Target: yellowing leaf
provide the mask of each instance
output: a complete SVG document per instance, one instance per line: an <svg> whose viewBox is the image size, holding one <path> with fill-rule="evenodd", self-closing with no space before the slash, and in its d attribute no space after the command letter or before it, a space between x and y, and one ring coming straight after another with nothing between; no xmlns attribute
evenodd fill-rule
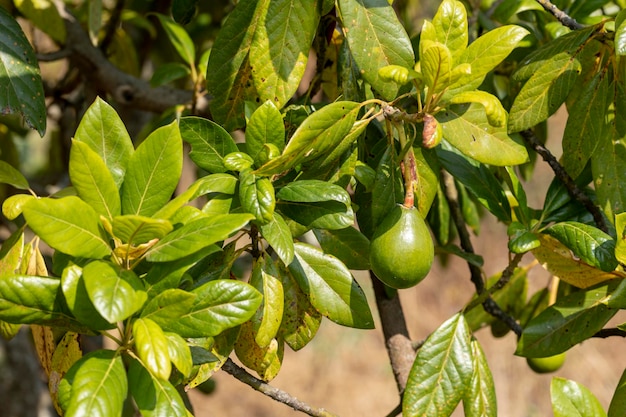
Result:
<svg viewBox="0 0 626 417"><path fill-rule="evenodd" d="M541 246L533 250L532 253L546 270L558 277L563 281L580 288L587 288L601 282L611 279L626 277L626 275L618 271L606 272L591 266L575 258L568 248L550 236L543 234L539 234L538 237L541 242Z"/></svg>

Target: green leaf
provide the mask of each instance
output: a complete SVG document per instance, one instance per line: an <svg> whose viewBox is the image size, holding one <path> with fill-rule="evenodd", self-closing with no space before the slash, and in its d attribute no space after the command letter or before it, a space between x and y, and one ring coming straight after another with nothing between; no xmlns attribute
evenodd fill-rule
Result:
<svg viewBox="0 0 626 417"><path fill-rule="evenodd" d="M508 132L518 132L532 127L547 119L561 106L577 82L581 69L581 63L570 54L563 52L553 57L540 67L536 71L524 85L515 99L510 111Z"/></svg>
<svg viewBox="0 0 626 417"><path fill-rule="evenodd" d="M295 243L295 259L289 266L290 271L300 287L309 297L312 305L323 315L339 324L351 327L368 329L374 327L373 319L364 293L345 265L335 257L324 253L318 248L302 243Z"/></svg>
<svg viewBox="0 0 626 417"><path fill-rule="evenodd" d="M594 152L598 144L599 140L589 140L589 138L600 138L605 135L606 123L605 116L608 111L609 103L609 77L604 72L600 72L588 83L584 84L582 92L573 105L568 108L569 115L566 124L562 142L563 152L562 162L563 166L572 178L577 178L581 173Z"/></svg>
<svg viewBox="0 0 626 417"><path fill-rule="evenodd" d="M261 23L267 13L270 0L253 0L239 3L230 14L219 32L214 44L210 55L206 74L208 91L213 97L210 107L211 112L216 121L229 131L234 130L244 125L244 101L249 98L246 93L246 84L251 82L251 72L249 60L250 49L256 31L260 29Z"/></svg>
<svg viewBox="0 0 626 417"><path fill-rule="evenodd" d="M418 177L418 183L416 184L414 192L415 196L415 205L418 209L422 217L426 217L436 196L439 182L440 168L439 160L434 150L430 150L415 146L413 147L415 158L416 166Z"/></svg>
<svg viewBox="0 0 626 417"><path fill-rule="evenodd" d="M61 44L65 44L66 34L65 24L60 15L58 10L52 1L44 0L16 0L14 3L21 14L54 40Z"/></svg>
<svg viewBox="0 0 626 417"><path fill-rule="evenodd" d="M257 344L253 327L250 322L246 322L241 327L235 347L235 351L239 360L247 367L255 371L263 381L270 381L277 376L281 366L284 354L284 344L276 339L271 339L267 346L262 347Z"/></svg>
<svg viewBox="0 0 626 417"><path fill-rule="evenodd" d="M482 105L473 103L469 105L451 105L442 112L437 114L437 119L441 124L444 138L464 154L480 162L497 166L518 165L528 161L528 154L525 147L511 139L507 133L506 126L500 127L489 124L485 109Z"/></svg>
<svg viewBox="0 0 626 417"><path fill-rule="evenodd" d="M156 378L136 360L131 360L128 372L128 383L131 394L139 411L143 417L157 417L161 416L176 417L188 417L189 414L181 397L177 390L169 381Z"/></svg>
<svg viewBox="0 0 626 417"><path fill-rule="evenodd" d="M615 258L615 241L611 236L592 226L576 222L563 222L552 225L544 231L558 240L572 251L575 256L590 265L607 272L613 271L618 264Z"/></svg>
<svg viewBox="0 0 626 417"><path fill-rule="evenodd" d="M433 95L441 92L449 86L452 67L452 57L451 53L446 46L440 43L428 43L420 57L420 62L421 70L424 76L424 81L429 90L429 94Z"/></svg>
<svg viewBox="0 0 626 417"><path fill-rule="evenodd" d="M338 230L312 229L320 245L324 252L332 254L344 263L346 267L352 270L370 270L369 253L370 241L361 232L352 227L348 227Z"/></svg>
<svg viewBox="0 0 626 417"><path fill-rule="evenodd" d="M250 319L261 304L262 298L258 291L248 284L239 281L219 279L210 281L189 293L178 289L167 290L156 297L145 307L142 313L143 318L149 318L161 326L164 331L176 333L183 337L205 337L216 336L225 330L239 325Z"/></svg>
<svg viewBox="0 0 626 417"><path fill-rule="evenodd" d="M431 334L419 350L410 372L402 403L403 416L407 417L422 416L449 416L466 393L471 387L473 371L472 349L470 343L470 331L462 314L456 314L440 326L436 331Z"/></svg>
<svg viewBox="0 0 626 417"><path fill-rule="evenodd" d="M258 108L254 112L248 121L246 128L246 147L247 151L257 164L264 161L259 161L259 155L265 144L270 144L274 145L281 151L285 145L285 130L283 118L276 106L271 100L267 100Z"/></svg>
<svg viewBox="0 0 626 417"><path fill-rule="evenodd" d="M385 0L341 0L337 3L344 34L347 40L353 58L361 72L361 76L386 100L393 100L397 96L399 88L395 82L382 79L378 73L379 68L389 65L398 65L409 68L414 66L414 54L410 39L389 3Z"/></svg>
<svg viewBox="0 0 626 417"><path fill-rule="evenodd" d="M125 368L121 357L116 352L108 350L98 350L86 355L74 364L66 376L71 388L71 394L65 416L121 417L125 399L127 395L128 383Z"/></svg>
<svg viewBox="0 0 626 417"><path fill-rule="evenodd" d="M8 184L18 189L27 190L30 188L28 182L21 172L20 172L8 163L0 160L0 183Z"/></svg>
<svg viewBox="0 0 626 417"><path fill-rule="evenodd" d="M626 388L626 369L622 374L612 398L607 413L609 417L618 417L623 416L626 412L626 396L625 392Z"/></svg>
<svg viewBox="0 0 626 417"><path fill-rule="evenodd" d="M589 416L602 417L606 417L606 413L597 399L587 388L577 382L557 377L553 377L550 387L553 413L555 417L584 417Z"/></svg>
<svg viewBox="0 0 626 417"><path fill-rule="evenodd" d="M354 224L354 215L349 194L340 186L323 181L315 180L302 180L291 182L279 190L276 196L279 200L278 205L282 213L303 225L310 228L341 229Z"/></svg>
<svg viewBox="0 0 626 417"><path fill-rule="evenodd" d="M195 66L195 48L192 40L183 27L168 17L158 13L153 14L158 18L164 29L170 41L179 55L191 69Z"/></svg>
<svg viewBox="0 0 626 417"><path fill-rule="evenodd" d="M445 45L452 54L452 58L456 61L465 50L468 43L468 39L467 14L464 5L460 1L452 0L444 0L440 5L432 21L433 26L437 41Z"/></svg>
<svg viewBox="0 0 626 417"><path fill-rule="evenodd" d="M164 333L167 339L169 356L172 362L184 377L189 377L192 371L192 367L193 365L191 352L186 340L176 333Z"/></svg>
<svg viewBox="0 0 626 417"><path fill-rule="evenodd" d="M626 213L621 213L616 215L614 223L616 231L615 252L615 256L617 260L621 263L626 263Z"/></svg>
<svg viewBox="0 0 626 417"><path fill-rule="evenodd" d="M222 173L227 171L223 163L223 157L232 152L236 152L238 149L233 139L224 128L213 122L207 119L198 117L183 117L180 121L180 130L183 140L191 145L192 149L189 155L194 162L201 168L211 173Z"/></svg>
<svg viewBox="0 0 626 417"><path fill-rule="evenodd" d="M115 110L98 96L87 110L81 120L75 135L75 140L83 142L89 145L101 158L105 163L111 173L118 188L120 188L123 182L129 159L134 152L134 147L130 137L121 119Z"/></svg>
<svg viewBox="0 0 626 417"><path fill-rule="evenodd" d="M72 264L64 269L61 279L61 286L66 305L77 320L95 330L105 330L115 328L114 324L110 323L105 319L101 315L90 300L82 273L82 268Z"/></svg>
<svg viewBox="0 0 626 417"><path fill-rule="evenodd" d="M523 27L512 25L505 25L486 32L467 47L458 59L457 65L466 64L471 64L471 73L462 77L451 86L444 96L444 98L451 97L463 91L469 91L477 89L482 83L488 73L495 69L517 46L524 37L530 33Z"/></svg>
<svg viewBox="0 0 626 417"><path fill-rule="evenodd" d="M267 12L262 14L250 46L250 64L252 68L252 77L259 96L262 101L270 100L279 108L283 107L295 93L304 74L312 41L316 32L319 20L318 0L275 0L270 2Z"/></svg>
<svg viewBox="0 0 626 417"><path fill-rule="evenodd" d="M473 339L471 342L471 349L474 369L470 387L463 399L464 414L468 417L497 417L497 406L495 388L492 374L483 351L477 340Z"/></svg>
<svg viewBox="0 0 626 417"><path fill-rule="evenodd" d="M284 308L284 295L282 283L278 277L278 272L270 257L258 258L253 267L249 283L263 295L263 302L251 320L254 332L254 340L257 345L262 348L268 347L277 334L282 320Z"/></svg>
<svg viewBox="0 0 626 417"><path fill-rule="evenodd" d="M97 153L91 149L89 145L81 141L74 140L70 150L69 173L70 179L80 198L91 206L97 213L110 219L120 214L121 210L121 202L118 189L112 176L105 163Z"/></svg>
<svg viewBox="0 0 626 417"><path fill-rule="evenodd" d="M293 238L289 227L281 215L275 212L271 221L265 224L261 224L259 227L263 237L274 250L278 256L286 266L293 261L294 253L294 249Z"/></svg>
<svg viewBox="0 0 626 417"><path fill-rule="evenodd" d="M610 296L617 284L613 281L612 283L584 291L575 292L559 299L552 305L546 309L528 323L519 339L516 354L528 357L543 357L555 355L564 352L573 346L589 338L598 331L615 315L618 309L607 306Z"/></svg>
<svg viewBox="0 0 626 417"><path fill-rule="evenodd" d="M92 261L83 268L83 278L89 298L98 312L112 324L125 319L141 309L146 301L147 297L142 281L131 271L116 269L112 264L102 261Z"/></svg>
<svg viewBox="0 0 626 417"><path fill-rule="evenodd" d="M505 126L507 121L507 114L498 98L491 94L486 92L476 90L474 91L462 92L451 97L450 102L454 104L473 103L481 104L485 109L487 119L490 125L497 127Z"/></svg>
<svg viewBox="0 0 626 417"><path fill-rule="evenodd" d="M98 258L103 258L111 253L111 249L105 240L99 226L99 217L92 207L77 197L71 196L56 200L48 198L29 201L24 207L24 216L30 228L49 245L59 251L75 257Z"/></svg>
<svg viewBox="0 0 626 417"><path fill-rule="evenodd" d="M371 204L372 233L375 228L381 223L383 219L404 197L404 191L402 175L394 148L389 146L381 158L376 169L376 175L372 189ZM361 228L363 226L360 220Z"/></svg>
<svg viewBox="0 0 626 417"><path fill-rule="evenodd" d="M614 42L615 44L616 55L622 56L626 55L626 20L623 20L616 29Z"/></svg>
<svg viewBox="0 0 626 417"><path fill-rule="evenodd" d="M168 220L158 219L143 216L133 215L122 215L113 218L112 225L113 235L125 243L135 245L145 243L153 239L161 239L173 230L173 225Z"/></svg>
<svg viewBox="0 0 626 417"><path fill-rule="evenodd" d="M626 212L626 184L623 180L626 176L626 92L621 82L613 82L610 88L610 96L613 103L605 117L610 121L609 127L601 137L597 138L598 144L596 149L591 158L591 164L598 204L610 219L617 213Z"/></svg>
<svg viewBox="0 0 626 417"><path fill-rule="evenodd" d="M322 316L311 303L308 296L302 290L290 273L281 269L279 272L279 277L283 285L283 290L285 298L285 304L289 307L283 309L283 315L279 332L280 337L295 351L299 350L305 346L313 339L319 328L322 318Z"/></svg>
<svg viewBox="0 0 626 417"><path fill-rule="evenodd" d="M244 169L240 174L239 198L243 209L247 212L253 214L257 221L262 224L270 222L273 218L276 202L274 188L271 182L268 178L256 176L250 169Z"/></svg>
<svg viewBox="0 0 626 417"><path fill-rule="evenodd" d="M144 140L130 158L128 168L122 188L122 213L150 216L157 212L171 197L178 183L182 170L182 141L177 123L173 122L154 131Z"/></svg>
<svg viewBox="0 0 626 417"><path fill-rule="evenodd" d="M325 106L308 116L296 130L280 156L269 161L254 172L258 175L269 175L276 174L286 171L304 161L311 160L333 151L336 147L352 129L360 108L360 103L346 101L339 101Z"/></svg>
<svg viewBox="0 0 626 417"><path fill-rule="evenodd" d="M46 107L42 81L37 60L32 47L16 20L4 8L0 8L0 25L3 29L0 35L0 76L3 80L4 86L0 95L0 114L21 114L29 127L37 130L42 137L46 129Z"/></svg>
<svg viewBox="0 0 626 417"><path fill-rule="evenodd" d="M171 62L169 63L162 64L155 68L155 69L150 80L150 86L155 87L165 85L173 81L181 79L190 76L191 72L189 67L184 64L176 62Z"/></svg>
<svg viewBox="0 0 626 417"><path fill-rule="evenodd" d="M438 153L441 164L448 171L460 182L466 187L466 189L476 197L478 201L500 220L506 223L510 222L511 218L511 209L509 203L502 186L498 181L493 173L483 164L474 165L461 156L453 152L440 149Z"/></svg>
<svg viewBox="0 0 626 417"><path fill-rule="evenodd" d="M171 373L171 362L169 354L169 345L168 340L161 328L153 321L147 318L137 318L132 325L135 349L144 366L149 370L151 374L163 381L167 381Z"/></svg>
<svg viewBox="0 0 626 417"><path fill-rule="evenodd" d="M11 275L0 280L0 320L17 324L37 324L79 329L85 328L73 318L60 310L57 299L60 282L58 278L18 275Z"/></svg>
<svg viewBox="0 0 626 417"><path fill-rule="evenodd" d="M250 214L223 214L195 220L170 233L162 239L153 247L147 253L147 260L151 262L166 262L175 260L194 253L217 242L224 240L232 234L245 226L254 217Z"/></svg>

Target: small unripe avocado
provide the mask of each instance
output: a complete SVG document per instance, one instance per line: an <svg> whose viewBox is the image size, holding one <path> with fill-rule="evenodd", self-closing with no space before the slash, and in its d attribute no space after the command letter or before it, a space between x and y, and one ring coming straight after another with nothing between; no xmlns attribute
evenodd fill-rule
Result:
<svg viewBox="0 0 626 417"><path fill-rule="evenodd" d="M370 259L371 269L381 281L390 287L400 289L412 287L421 281L429 273L434 257L434 245L428 229L418 210L414 207L408 208L402 205L397 205L376 229L371 240L370 251Z"/></svg>
<svg viewBox="0 0 626 417"><path fill-rule="evenodd" d="M561 353L556 355L547 357L539 358L527 358L527 363L530 368L534 371L538 373L547 373L554 372L561 368L564 363L566 355L565 353Z"/></svg>

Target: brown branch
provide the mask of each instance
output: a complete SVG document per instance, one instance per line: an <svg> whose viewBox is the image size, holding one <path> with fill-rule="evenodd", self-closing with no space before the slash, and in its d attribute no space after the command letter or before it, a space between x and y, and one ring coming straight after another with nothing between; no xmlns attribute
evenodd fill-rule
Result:
<svg viewBox="0 0 626 417"><path fill-rule="evenodd" d="M614 336L625 337L626 337L626 331L619 328L605 328L607 329L602 329L593 335L592 337L597 338L606 338Z"/></svg>
<svg viewBox="0 0 626 417"><path fill-rule="evenodd" d="M271 398L296 410L314 417L337 417L336 415L323 409L314 408L299 400L284 391L274 387L248 373L246 370L236 364L229 358L224 364L221 369L252 388Z"/></svg>
<svg viewBox="0 0 626 417"><path fill-rule="evenodd" d="M59 6L59 11L65 23L67 34L64 49L69 51L71 64L78 69L90 86L97 90L109 94L120 104L132 107L139 110L161 113L177 105L190 105L193 101L193 92L164 86L153 88L146 81L128 74L120 70L109 61L102 51L92 45L87 34L79 23L63 6ZM208 116L208 100L205 95L197 106L197 114Z"/></svg>
<svg viewBox="0 0 626 417"><path fill-rule="evenodd" d="M475 253L465 221L458 200L458 193L456 189L452 175L443 170L443 181L444 193L450 209L450 214L452 218L459 236L461 248L466 252L471 254ZM504 322L516 335L520 336L523 330L517 321L503 310L491 297L486 291L481 269L468 261L468 266L470 270L470 278L475 287L479 298L482 296L486 298L482 302L483 307L486 312ZM515 258L503 273L503 276L497 284L500 288L505 285L522 256Z"/></svg>
<svg viewBox="0 0 626 417"><path fill-rule="evenodd" d="M370 275L372 282L376 301L386 346L399 393L403 393L416 355L414 347L409 335L401 303L397 293L390 297L387 293L385 286L376 277L374 273L370 270Z"/></svg>
<svg viewBox="0 0 626 417"><path fill-rule="evenodd" d="M527 144L547 162L552 169L555 175L565 186L570 196L579 202L591 213L598 228L607 233L609 232L609 227L604 216L601 211L585 193L579 188L571 177L550 151L542 144L539 141L531 130L525 130L520 133Z"/></svg>
<svg viewBox="0 0 626 417"><path fill-rule="evenodd" d="M547 12L551 14L563 25L573 30L583 29L581 28L585 27L579 23L574 19L564 12L557 7L548 0L536 0Z"/></svg>

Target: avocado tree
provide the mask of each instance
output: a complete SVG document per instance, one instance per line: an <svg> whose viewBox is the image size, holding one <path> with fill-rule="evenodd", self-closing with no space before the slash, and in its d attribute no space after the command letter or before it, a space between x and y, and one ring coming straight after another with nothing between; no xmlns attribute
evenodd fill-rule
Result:
<svg viewBox="0 0 626 417"><path fill-rule="evenodd" d="M414 2L378 0L274 0L135 2L16 0L0 6L0 175L4 228L11 232L0 249L0 330L4 338L14 337L22 325L30 326L56 411L63 416L194 415L185 393L224 370L276 400L312 416L333 416L268 384L279 373L285 349L299 350L314 338L322 320L384 334L398 390L398 407L388 415L449 416L461 402L466 416L497 416L497 404L489 360L472 333L489 325L495 335L512 330L519 340L514 354L528 358L531 368L544 373L559 367L567 350L591 337L626 336L625 326L607 327L609 320L626 305L626 186L626 0L443 1L415 28ZM434 260L458 256L466 262L476 294L421 343L410 339L397 292L425 281ZM607 412L589 390L575 381L554 377L550 390L555 415L625 416L626 392L621 381ZM507 225L509 262L501 273L488 278L470 239L483 214ZM53 152L44 176L31 172L19 146L32 129L50 141ZM524 187L541 156L555 174L540 207L530 207ZM547 119L564 105L568 113L560 160L545 146ZM553 276L548 287L529 294L527 273L533 258ZM368 300L352 271L369 271L375 300ZM83 353L83 336L105 336L107 346ZM374 329L373 309L380 317L381 329ZM195 177L181 182L184 172Z"/></svg>

